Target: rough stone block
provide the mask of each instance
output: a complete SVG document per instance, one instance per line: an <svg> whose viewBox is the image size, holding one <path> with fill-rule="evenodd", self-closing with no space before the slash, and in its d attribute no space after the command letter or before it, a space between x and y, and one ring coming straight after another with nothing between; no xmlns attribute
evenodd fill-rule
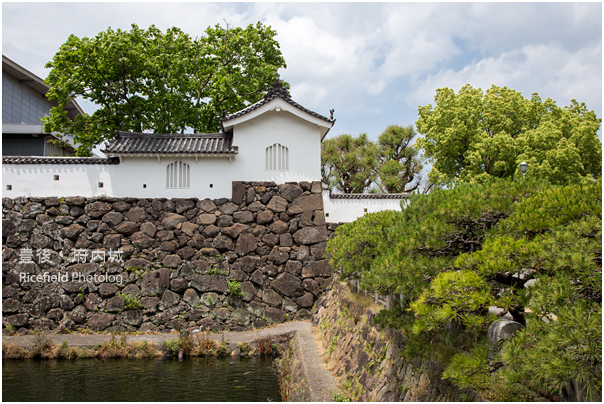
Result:
<svg viewBox="0 0 604 404"><path fill-rule="evenodd" d="M232 185L232 202L238 205L241 205L245 196L246 190L246 185L240 182L233 182Z"/></svg>
<svg viewBox="0 0 604 404"><path fill-rule="evenodd" d="M256 217L256 223L260 225L265 225L271 223L273 220L274 215L272 211L268 210L264 210L264 211L258 213Z"/></svg>
<svg viewBox="0 0 604 404"><path fill-rule="evenodd" d="M191 286L200 292L209 292L226 293L228 290L228 285L225 277L218 275L195 275L190 278Z"/></svg>
<svg viewBox="0 0 604 404"><path fill-rule="evenodd" d="M285 319L284 312L281 310L269 307L268 306L265 310L265 316L268 320L269 322L276 323L282 323Z"/></svg>
<svg viewBox="0 0 604 404"><path fill-rule="evenodd" d="M229 201L221 205L219 209L223 214L227 215L231 215L239 209L239 206Z"/></svg>
<svg viewBox="0 0 604 404"><path fill-rule="evenodd" d="M205 226L214 224L216 221L216 215L212 213L203 213L198 216L197 220L197 224Z"/></svg>
<svg viewBox="0 0 604 404"><path fill-rule="evenodd" d="M123 221L123 215L117 212L111 211L102 216L102 221L109 224L113 226L115 226L121 222Z"/></svg>
<svg viewBox="0 0 604 404"><path fill-rule="evenodd" d="M119 290L119 289L115 284L109 283L102 283L99 288L99 293L102 298L107 298L115 295Z"/></svg>
<svg viewBox="0 0 604 404"><path fill-rule="evenodd" d="M124 299L120 296L115 296L111 298L106 302L106 310L109 312L120 312L124 310Z"/></svg>
<svg viewBox="0 0 604 404"><path fill-rule="evenodd" d="M274 307L280 307L282 303L282 299L280 295L278 293L271 289L267 289L263 291L262 301L265 303L270 305Z"/></svg>
<svg viewBox="0 0 604 404"><path fill-rule="evenodd" d="M280 186L280 192L281 196L287 200L288 202L292 202L304 192L302 188L300 186L293 184L284 184Z"/></svg>
<svg viewBox="0 0 604 404"><path fill-rule="evenodd" d="M85 209L85 214L94 219L100 218L111 210L111 205L105 202L98 201L85 205Z"/></svg>
<svg viewBox="0 0 604 404"><path fill-rule="evenodd" d="M139 231L139 225L133 222L127 221L123 221L113 228L116 232L122 234L126 236L130 236L136 232Z"/></svg>
<svg viewBox="0 0 604 404"><path fill-rule="evenodd" d="M243 223L243 224L247 223L251 223L254 221L254 217L252 212L248 211L240 211L238 212L234 212L233 214L233 218L236 223Z"/></svg>
<svg viewBox="0 0 604 404"><path fill-rule="evenodd" d="M122 322L129 325L136 327L140 327L142 323L143 318L142 314L143 314L142 310L136 309L138 310L127 310L122 313L118 317L118 322Z"/></svg>
<svg viewBox="0 0 604 404"><path fill-rule="evenodd" d="M212 246L216 249L222 252L230 251L234 249L234 245L232 240L230 237L223 235L219 235L214 238L214 239L212 243Z"/></svg>
<svg viewBox="0 0 604 404"><path fill-rule="evenodd" d="M328 239L328 234L326 229L323 225L322 227L305 227L297 231L293 235L294 241L299 244L309 245L327 241Z"/></svg>
<svg viewBox="0 0 604 404"><path fill-rule="evenodd" d="M330 267L328 259L319 261L312 262L302 269L302 277L304 278L325 277L329 277L333 276L333 269Z"/></svg>
<svg viewBox="0 0 604 404"><path fill-rule="evenodd" d="M177 294L169 290L166 290L163 294L159 306L160 310L164 310L172 307L176 305L177 305L180 300L180 296Z"/></svg>
<svg viewBox="0 0 604 404"><path fill-rule="evenodd" d="M217 210L217 206L216 205L211 199L207 198L203 200L198 202L197 203L197 207L201 210L208 213L211 213Z"/></svg>
<svg viewBox="0 0 604 404"><path fill-rule="evenodd" d="M226 227L221 230L221 233L226 235L234 239L235 239L240 236L241 233L250 228L249 227L249 226L239 223L237 223L229 227Z"/></svg>
<svg viewBox="0 0 604 404"><path fill-rule="evenodd" d="M145 209L141 207L132 207L125 215L126 217L130 222L139 223L145 219L146 219L147 215Z"/></svg>
<svg viewBox="0 0 604 404"><path fill-rule="evenodd" d="M252 283L250 281L246 281L241 283L241 285L242 299L247 302L251 302L254 298L256 295L256 290Z"/></svg>
<svg viewBox="0 0 604 404"><path fill-rule="evenodd" d="M280 265L286 262L289 258L289 256L290 248L286 247L280 247L274 246L271 252L268 257L268 261L269 261L276 265Z"/></svg>
<svg viewBox="0 0 604 404"><path fill-rule="evenodd" d="M135 244L141 248L149 248L154 244L155 240L146 234L141 231L137 232L136 232L131 236L129 238L132 243Z"/></svg>
<svg viewBox="0 0 604 404"><path fill-rule="evenodd" d="M314 297L312 293L307 293L305 294L301 297L297 299L296 303L297 303L299 307L306 308L311 308L314 302Z"/></svg>
<svg viewBox="0 0 604 404"><path fill-rule="evenodd" d="M80 234L86 230L84 227L76 223L75 223L61 229L60 233L63 238L73 239L77 239L77 238Z"/></svg>
<svg viewBox="0 0 604 404"><path fill-rule="evenodd" d="M96 330L101 331L107 328L114 319L115 315L107 313L98 313L92 315L87 323L89 327Z"/></svg>
<svg viewBox="0 0 604 404"><path fill-rule="evenodd" d="M186 222L186 218L184 216L174 213L166 213L163 218L161 222L161 225L167 230L176 229L174 228L179 228L182 223Z"/></svg>
<svg viewBox="0 0 604 404"><path fill-rule="evenodd" d="M288 205L288 200L278 195L274 195L270 200L267 205L266 205L268 209L272 210L274 212L286 212Z"/></svg>
<svg viewBox="0 0 604 404"><path fill-rule="evenodd" d="M300 294L303 290L302 282L299 278L288 273L285 272L278 275L276 279L271 283L271 287L278 292L285 296L289 297L293 297Z"/></svg>
<svg viewBox="0 0 604 404"><path fill-rule="evenodd" d="M304 195L300 196L293 201L290 205L286 213L291 216L299 214L308 211L323 210L323 202L321 194L312 194L310 195Z"/></svg>

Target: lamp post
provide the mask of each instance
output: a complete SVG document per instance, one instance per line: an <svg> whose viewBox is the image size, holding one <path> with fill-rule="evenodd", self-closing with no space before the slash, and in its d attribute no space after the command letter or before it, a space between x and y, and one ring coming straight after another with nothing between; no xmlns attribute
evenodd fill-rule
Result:
<svg viewBox="0 0 604 404"><path fill-rule="evenodd" d="M524 180L526 171L527 169L528 164L524 161L523 160L520 164L520 168L523 176L523 180Z"/></svg>

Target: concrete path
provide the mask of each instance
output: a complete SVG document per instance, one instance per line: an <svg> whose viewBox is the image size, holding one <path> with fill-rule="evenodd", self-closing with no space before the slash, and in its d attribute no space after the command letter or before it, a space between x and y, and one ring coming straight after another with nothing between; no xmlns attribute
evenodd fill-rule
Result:
<svg viewBox="0 0 604 404"><path fill-rule="evenodd" d="M207 336L216 341L226 340L232 343L251 342L256 339L270 335L279 335L287 333L291 331L303 331L310 332L311 326L311 322L301 321L294 321L253 331L208 333ZM65 340L70 346L81 347L91 347L111 339L111 334L51 334L50 336L56 344L60 344ZM130 342L146 340L155 344L160 347L163 341L171 339L178 338L178 333L167 333L165 334L143 334L137 335L127 334L127 341ZM23 336L2 336L3 343L11 344L12 343L26 347L32 347L33 335L25 335Z"/></svg>
<svg viewBox="0 0 604 404"><path fill-rule="evenodd" d="M232 344L237 344L243 342L251 342L257 339L269 336L276 336L295 331L301 348L301 357L306 374L312 401L335 401L331 393L337 391L336 383L330 371L327 370L321 356L318 345L313 333L313 327L310 321L294 321L252 331L211 333L206 335L216 341L228 341ZM70 346L83 347L91 347L111 339L111 335L105 334L52 334L51 337L56 344L60 344L65 340ZM128 335L126 339L130 342L147 340L159 347L164 340L177 338L179 334L142 334L140 335ZM8 344L12 343L26 347L32 347L33 335L23 336L2 336L2 342Z"/></svg>

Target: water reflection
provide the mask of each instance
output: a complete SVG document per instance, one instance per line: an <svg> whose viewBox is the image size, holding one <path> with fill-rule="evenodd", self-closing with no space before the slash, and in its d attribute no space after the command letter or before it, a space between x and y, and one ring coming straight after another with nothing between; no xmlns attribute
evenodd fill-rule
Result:
<svg viewBox="0 0 604 404"><path fill-rule="evenodd" d="M271 358L252 357L243 359L233 358L216 359L212 358L189 358L182 361L167 359L135 360L117 359L106 360L86 359L73 361L61 360L3 360L2 401L270 401L281 401L277 377L274 372Z"/></svg>

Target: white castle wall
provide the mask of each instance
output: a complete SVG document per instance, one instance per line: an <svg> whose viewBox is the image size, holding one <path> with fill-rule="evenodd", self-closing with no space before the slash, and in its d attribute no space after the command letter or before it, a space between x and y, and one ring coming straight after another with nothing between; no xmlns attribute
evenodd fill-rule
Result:
<svg viewBox="0 0 604 404"><path fill-rule="evenodd" d="M89 197L104 196L150 198L231 198L232 181L273 181L277 183L308 181L320 181L320 131L317 126L281 109L281 112L269 111L251 120L243 122L234 128L234 144L239 147L239 153L231 157L153 157L123 157L119 165L95 164L2 164L3 196L11 198L18 197L76 196ZM176 161L181 161L189 165L190 185L186 188L166 188L166 166ZM288 149L288 169L273 170L266 167L266 148L276 144L284 146Z"/></svg>
<svg viewBox="0 0 604 404"><path fill-rule="evenodd" d="M30 197L69 196L94 197L103 196L145 198L231 198L232 183L238 181L270 181L280 184L287 182L321 181L321 135L326 129L319 126L320 122L301 118L296 110L280 99L276 99L266 106L267 110L250 119L237 119L232 124L234 134L233 144L238 146L239 154L229 157L134 157L124 156L119 164L2 164L3 197L14 198L21 196ZM331 198L327 189L323 193L324 210L327 222L351 222L365 214L385 210L401 210L401 202L405 206L407 199L371 198L335 199ZM189 186L184 188L169 188L166 182L167 166L177 161L187 163L189 172ZM283 166L285 159L281 160L281 167L266 167L267 147L277 145L282 149L287 148L287 170Z"/></svg>
<svg viewBox="0 0 604 404"><path fill-rule="evenodd" d="M326 222L337 223L346 222L351 222L367 213L372 213L387 210L401 211L403 207L407 207L408 199L377 198L341 199L331 198L329 189L322 192L325 216Z"/></svg>
<svg viewBox="0 0 604 404"><path fill-rule="evenodd" d="M119 170L117 165L83 164L2 164L2 197L14 198L20 196L46 197L53 196L82 196L86 197L107 196L114 196L114 180L120 178ZM98 184L102 182L102 188Z"/></svg>

